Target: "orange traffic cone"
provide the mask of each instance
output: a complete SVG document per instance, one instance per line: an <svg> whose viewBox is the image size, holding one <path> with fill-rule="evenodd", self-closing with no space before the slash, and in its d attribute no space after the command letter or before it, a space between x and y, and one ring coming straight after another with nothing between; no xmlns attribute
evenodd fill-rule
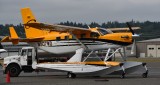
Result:
<svg viewBox="0 0 160 85"><path fill-rule="evenodd" d="M10 74L8 70L6 77L6 83L10 83Z"/></svg>

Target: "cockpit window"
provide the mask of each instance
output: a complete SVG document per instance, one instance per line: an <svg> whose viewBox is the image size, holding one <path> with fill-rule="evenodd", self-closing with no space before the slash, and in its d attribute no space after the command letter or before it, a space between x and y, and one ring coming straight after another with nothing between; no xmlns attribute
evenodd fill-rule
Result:
<svg viewBox="0 0 160 85"><path fill-rule="evenodd" d="M98 28L100 29L96 29L103 35L108 34L112 33L112 32L108 30L103 28Z"/></svg>

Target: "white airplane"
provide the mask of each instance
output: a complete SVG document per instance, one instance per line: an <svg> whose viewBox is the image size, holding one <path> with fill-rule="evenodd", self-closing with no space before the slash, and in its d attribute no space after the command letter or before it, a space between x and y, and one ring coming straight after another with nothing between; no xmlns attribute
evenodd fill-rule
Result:
<svg viewBox="0 0 160 85"><path fill-rule="evenodd" d="M127 74L134 72L138 70L142 67L146 68L145 69L145 72L142 76L146 78L148 74L148 71L144 63L138 62L126 62L128 61L123 62L109 61L107 61L111 56L106 55L104 59L105 60L101 60L98 56L90 56L90 54L84 59L82 61L82 56L84 49L85 48L79 48L78 50L77 48L75 55L72 57L66 62L53 62L49 63L49 62L44 63L40 63L35 66L34 69L49 69L51 71L57 71L64 72L68 72L67 77L70 78L74 78L78 75L79 76L104 76L108 74L116 74L121 75L121 78L124 78L126 73ZM94 58L94 61L89 59Z"/></svg>
<svg viewBox="0 0 160 85"><path fill-rule="evenodd" d="M11 42L14 44L18 44L18 42L26 42L30 44L32 46L42 50L48 52L56 54L60 54L74 52L79 48L82 47L87 48L84 50L96 50L100 49L117 48L124 46L126 46L132 44L134 38L140 36L136 34L135 34L129 25L129 28L131 32L127 32L115 33L112 32L107 29L99 28L88 28L90 29L75 27L59 25L51 25L37 22L37 21L29 8L23 8L21 10L24 28L25 30L26 38L24 39L18 37L13 27L10 27L10 36L3 38L1 42Z"/></svg>

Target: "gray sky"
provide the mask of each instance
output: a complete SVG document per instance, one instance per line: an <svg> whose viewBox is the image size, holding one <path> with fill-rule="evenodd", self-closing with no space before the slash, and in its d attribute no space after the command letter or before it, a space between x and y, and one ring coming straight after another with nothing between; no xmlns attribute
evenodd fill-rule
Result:
<svg viewBox="0 0 160 85"><path fill-rule="evenodd" d="M0 0L0 24L4 24L8 23L13 24L18 24L22 22L21 18L20 9L24 7L30 7L32 10L38 21L41 22L50 23L50 24L68 21L84 23L88 23L95 22L101 23L111 21L117 21L122 22L131 21L132 19L138 21L144 21L148 20L153 21L160 21L160 0Z"/></svg>

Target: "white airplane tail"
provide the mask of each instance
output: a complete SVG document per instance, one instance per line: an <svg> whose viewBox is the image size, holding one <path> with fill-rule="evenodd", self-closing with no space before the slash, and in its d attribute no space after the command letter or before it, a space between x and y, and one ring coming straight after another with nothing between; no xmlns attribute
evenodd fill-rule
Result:
<svg viewBox="0 0 160 85"><path fill-rule="evenodd" d="M84 49L85 48L79 48L81 49L77 49L75 55L74 55L66 62L81 62L82 56Z"/></svg>

